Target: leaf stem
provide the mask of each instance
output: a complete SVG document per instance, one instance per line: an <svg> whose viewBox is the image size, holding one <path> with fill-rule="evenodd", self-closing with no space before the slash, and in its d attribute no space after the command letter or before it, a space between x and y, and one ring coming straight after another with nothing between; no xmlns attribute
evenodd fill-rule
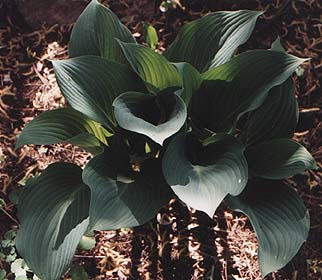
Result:
<svg viewBox="0 0 322 280"><path fill-rule="evenodd" d="M19 226L19 222L11 215L4 209L2 208L0 208L1 212L2 210L5 215L6 215L14 222Z"/></svg>

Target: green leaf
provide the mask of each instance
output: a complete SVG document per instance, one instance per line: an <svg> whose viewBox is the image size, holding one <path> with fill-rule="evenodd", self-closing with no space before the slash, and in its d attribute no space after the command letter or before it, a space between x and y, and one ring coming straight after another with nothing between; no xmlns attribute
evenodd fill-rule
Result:
<svg viewBox="0 0 322 280"><path fill-rule="evenodd" d="M0 198L0 209L5 207L6 203L5 203L4 199Z"/></svg>
<svg viewBox="0 0 322 280"><path fill-rule="evenodd" d="M82 171L78 166L68 163L60 163L51 164L40 176L33 180L25 187L25 191L20 199L18 207L18 216L21 223L16 240L16 246L19 253L24 259L29 267L40 279L57 280L66 272L70 265L76 248L88 225L88 219L89 199L90 195L88 187L82 183L81 176Z"/></svg>
<svg viewBox="0 0 322 280"><path fill-rule="evenodd" d="M76 265L72 266L70 273L72 278L72 280L88 280L88 275L84 268L80 266Z"/></svg>
<svg viewBox="0 0 322 280"><path fill-rule="evenodd" d="M75 109L81 112L91 119L103 124L108 130L113 131L115 125L115 121L113 117L112 107L112 103L115 98L122 93L131 90L145 91L145 87L137 75L131 71L128 67L96 56L82 56L66 60L59 60L53 61L53 64L58 84L63 94L71 106Z"/></svg>
<svg viewBox="0 0 322 280"><path fill-rule="evenodd" d="M116 39L126 42L136 42L129 30L122 24L114 13L109 9L105 7L95 0L93 0L85 9L78 19L72 31L71 38L69 44L69 57L75 57L85 55L94 55L103 57L107 59L119 62L125 61Z"/></svg>
<svg viewBox="0 0 322 280"><path fill-rule="evenodd" d="M83 147L86 149L99 150L107 143L106 140L104 130L98 123L90 119L83 114L71 108L62 108L43 113L27 124L18 138L16 146L17 148L26 144L31 144L42 145L53 144L61 142L66 142Z"/></svg>
<svg viewBox="0 0 322 280"><path fill-rule="evenodd" d="M155 93L170 87L181 86L181 81L179 75L175 67L170 63L161 55L157 53L151 49L138 44L129 43L125 43L118 41L122 49L124 54L132 68L145 82L150 91Z"/></svg>
<svg viewBox="0 0 322 280"><path fill-rule="evenodd" d="M119 125L124 129L146 135L154 141L161 145L163 144L164 140L179 131L185 122L187 115L186 105L180 97L172 93L161 93L157 96L144 94L139 92L126 92L114 100L113 104L115 117Z"/></svg>
<svg viewBox="0 0 322 280"><path fill-rule="evenodd" d="M187 106L189 105L190 100L195 92L199 89L202 82L202 78L199 72L192 66L188 63L174 63L174 64L178 71L182 80L182 84L183 88L177 92L184 101Z"/></svg>
<svg viewBox="0 0 322 280"><path fill-rule="evenodd" d="M248 148L245 153L249 167L253 171L255 175L266 178L273 179L283 179L305 171L311 169L315 169L317 168L315 160L307 150L300 144L290 139L274 139Z"/></svg>
<svg viewBox="0 0 322 280"><path fill-rule="evenodd" d="M17 232L16 234L16 230L10 229L12 230L7 231L4 236L5 239L10 240L14 240L14 237L15 239Z"/></svg>
<svg viewBox="0 0 322 280"><path fill-rule="evenodd" d="M165 182L162 176L159 161L155 159L144 162L139 173L135 173L132 178L123 174L121 166L125 165L125 169L130 167L130 161L125 162L120 159L121 155L117 152L106 148L105 152L93 158L86 166L83 173L83 181L90 187L91 191L90 224L89 228L95 230L113 230L123 228L138 226L148 221L153 218L161 207L167 204L171 197L172 193L169 187Z"/></svg>
<svg viewBox="0 0 322 280"><path fill-rule="evenodd" d="M165 56L172 62L187 62L194 66L198 71L202 72L206 71L209 67L212 68L222 64L230 60L233 55L236 48L247 41L253 30L257 19L263 12L243 10L244 11L224 12L219 12L211 13L199 19L185 25L179 33L176 39L165 52Z"/></svg>
<svg viewBox="0 0 322 280"><path fill-rule="evenodd" d="M282 45L281 42L279 35L273 43L272 42L271 50L276 51L285 52L285 50Z"/></svg>
<svg viewBox="0 0 322 280"><path fill-rule="evenodd" d="M200 89L193 99L191 114L198 127L207 128L215 132L222 131L228 132L235 124L237 119L245 113L256 109L263 103L270 89L281 84L290 77L295 70L304 60L285 53L267 50L256 50L243 53L225 64L210 70L203 74L204 81Z"/></svg>
<svg viewBox="0 0 322 280"><path fill-rule="evenodd" d="M78 245L78 249L83 250L90 250L94 248L96 243L96 242L94 237L84 236L83 236Z"/></svg>
<svg viewBox="0 0 322 280"><path fill-rule="evenodd" d="M158 43L158 35L156 30L153 26L149 24L145 24L144 26L145 36L145 41L151 49L155 49Z"/></svg>
<svg viewBox="0 0 322 280"><path fill-rule="evenodd" d="M187 138L182 134L178 134L170 143L163 158L162 169L166 180L178 197L189 206L206 213L212 218L218 206L227 194L237 195L241 193L247 182L248 174L248 169L246 160L243 154L244 147L237 139L230 135L224 134L217 134L204 147L197 144L189 145L189 135Z"/></svg>
<svg viewBox="0 0 322 280"><path fill-rule="evenodd" d="M273 88L269 91L268 95L263 104L256 110L250 113L244 129L241 134L241 138L247 145L251 145L277 138L290 138L293 136L298 120L299 111L297 101L294 93L295 89L293 80L290 78L282 84Z"/></svg>
<svg viewBox="0 0 322 280"><path fill-rule="evenodd" d="M0 269L0 280L4 280L6 276L6 271L4 269Z"/></svg>
<svg viewBox="0 0 322 280"><path fill-rule="evenodd" d="M309 229L309 214L303 203L296 192L291 188L282 182L263 180L255 183L249 183L241 195L237 197L228 196L226 200L230 208L243 213L248 216L257 236L259 243L259 264L263 278L269 273L277 270L285 266L296 254L307 237Z"/></svg>

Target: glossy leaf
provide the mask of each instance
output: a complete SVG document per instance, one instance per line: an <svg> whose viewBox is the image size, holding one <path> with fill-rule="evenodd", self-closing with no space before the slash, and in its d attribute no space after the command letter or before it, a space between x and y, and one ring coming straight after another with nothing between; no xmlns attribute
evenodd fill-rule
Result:
<svg viewBox="0 0 322 280"><path fill-rule="evenodd" d="M95 230L113 230L122 228L138 226L148 221L154 217L162 206L166 205L172 196L172 192L160 173L160 168L157 160L150 160L143 165L139 173L133 174L132 178L123 173L121 166L125 168L130 165L130 162L122 162L119 153L115 152L108 148L105 152L93 158L88 164L84 170L83 175L84 182L90 187L91 191L90 224L89 228Z"/></svg>
<svg viewBox="0 0 322 280"><path fill-rule="evenodd" d="M71 108L63 108L45 112L44 112L27 124L18 138L16 146L17 148L24 145L29 144L42 145L53 144L61 142L67 142L96 152L100 151L105 144L107 144L105 136L108 132L96 122L90 119L81 113Z"/></svg>
<svg viewBox="0 0 322 280"><path fill-rule="evenodd" d="M295 89L293 80L290 78L282 84L273 88L269 91L268 95L263 104L256 110L250 113L244 129L243 129L241 137L247 145L252 145L277 138L291 138L295 130L298 120L299 109L295 95Z"/></svg>
<svg viewBox="0 0 322 280"><path fill-rule="evenodd" d="M296 254L308 236L309 226L309 214L298 194L290 187L281 182L264 180L248 184L242 194L237 197L228 196L226 201L229 207L248 216L257 236L259 243L259 264L263 278L269 273L277 270L285 266Z"/></svg>
<svg viewBox="0 0 322 280"><path fill-rule="evenodd" d="M227 194L237 195L241 193L247 182L248 174L247 162L243 154L244 147L237 139L232 136L224 134L219 134L213 137L207 146L199 148L194 146L188 146L184 134L178 134L170 143L163 158L162 170L166 180L178 197L189 206L206 213L212 218L218 206ZM190 150L196 154L197 159L195 163L192 163L186 152Z"/></svg>
<svg viewBox="0 0 322 280"><path fill-rule="evenodd" d="M115 98L122 93L131 90L145 91L145 87L137 75L131 71L128 67L96 56L83 56L65 60L59 60L53 61L53 64L58 84L63 94L71 106L84 114L88 117L102 124L112 132L115 125L115 121L113 117L112 107L112 103Z"/></svg>
<svg viewBox="0 0 322 280"><path fill-rule="evenodd" d="M161 55L157 53L151 49L138 44L128 43L124 43L119 41L120 45L127 60L132 67L132 68L146 83L150 91L155 93L170 87L180 86L181 84L180 78L178 73L175 67L170 63Z"/></svg>
<svg viewBox="0 0 322 280"><path fill-rule="evenodd" d="M314 159L308 151L300 144L290 139L274 139L248 148L245 153L250 169L258 176L271 179L283 179L305 171L310 169L314 169L317 167Z"/></svg>
<svg viewBox="0 0 322 280"><path fill-rule="evenodd" d="M174 64L178 71L182 80L182 86L183 88L177 91L178 95L182 98L187 106L189 105L191 98L197 91L199 89L202 82L202 78L200 73L192 66L188 63L174 63Z"/></svg>
<svg viewBox="0 0 322 280"><path fill-rule="evenodd" d="M240 116L245 113L256 109L263 103L270 89L281 84L288 79L298 66L305 60L280 52L265 50L257 50L243 53L225 64L210 70L203 74L204 80L198 93L193 100L191 113L194 121L200 127L205 127L215 132L222 131L230 131Z"/></svg>
<svg viewBox="0 0 322 280"><path fill-rule="evenodd" d="M224 12L219 12L211 13L199 19L185 25L179 33L176 39L165 52L165 56L172 62L187 62L194 66L198 71L202 72L206 71L209 67L212 68L222 64L230 60L233 55L236 48L247 41L255 25L257 19L262 13L262 12L242 10L244 11Z"/></svg>
<svg viewBox="0 0 322 280"><path fill-rule="evenodd" d="M70 265L77 246L87 228L88 224L89 199L90 195L88 187L83 184L81 178L81 169L75 165L68 163L54 163L47 168L40 176L30 181L27 185L25 190L21 196L18 207L18 216L21 223L16 240L16 246L19 253L24 259L29 267L39 278L43 279L58 280L66 272Z"/></svg>
<svg viewBox="0 0 322 280"><path fill-rule="evenodd" d="M79 17L72 31L71 38L69 44L69 54L70 58L85 55L94 55L103 57L107 59L119 62L125 61L120 49L119 45L115 39L118 39L125 42L136 42L130 31L122 24L114 13L109 9L102 5L98 1L94 0L90 2L90 3Z"/></svg>
<svg viewBox="0 0 322 280"><path fill-rule="evenodd" d="M167 94L159 94L157 97L138 92L128 92L119 96L113 103L115 117L119 125L124 129L146 135L154 141L161 145L163 144L164 140L179 131L185 122L187 116L187 112L185 104L181 98L173 93Z"/></svg>

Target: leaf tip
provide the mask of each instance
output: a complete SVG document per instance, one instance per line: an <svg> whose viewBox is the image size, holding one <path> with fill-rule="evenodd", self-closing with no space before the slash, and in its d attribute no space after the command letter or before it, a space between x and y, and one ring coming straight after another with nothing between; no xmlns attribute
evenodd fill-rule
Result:
<svg viewBox="0 0 322 280"><path fill-rule="evenodd" d="M314 170L315 170L319 169L319 165L318 167L316 160L315 161L314 157L311 165L313 167L310 167Z"/></svg>
<svg viewBox="0 0 322 280"><path fill-rule="evenodd" d="M16 136L16 143L14 149L15 150L16 150L23 146L24 144L21 138L22 133L20 133L20 134Z"/></svg>
<svg viewBox="0 0 322 280"><path fill-rule="evenodd" d="M52 64L54 69L56 69L60 67L63 63L63 60L49 60Z"/></svg>
<svg viewBox="0 0 322 280"><path fill-rule="evenodd" d="M257 16L258 17L264 14L266 12L264 11L254 11L254 12Z"/></svg>

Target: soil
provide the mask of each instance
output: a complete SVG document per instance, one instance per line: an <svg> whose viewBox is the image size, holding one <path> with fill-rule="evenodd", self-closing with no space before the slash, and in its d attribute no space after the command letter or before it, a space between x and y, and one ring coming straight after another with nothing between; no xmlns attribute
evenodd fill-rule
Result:
<svg viewBox="0 0 322 280"><path fill-rule="evenodd" d="M280 271L271 274L264 279L293 280L322 279L322 184L322 144L321 80L322 74L322 3L316 0L290 1L247 0L242 1L220 0L199 0L181 1L183 8L170 9L165 14L159 11L159 1L141 0L129 0L113 1L102 1L111 8L131 30L139 42L143 41L143 22L149 22L158 29L159 39L158 49L162 51L173 39L184 23L200 17L210 11L248 9L264 10L264 15L260 18L251 39L238 51L257 48L268 48L277 35L281 37L283 46L290 53L300 57L311 57L310 61L303 65L303 75L294 75L300 110L300 117L295 138L308 148L318 162L319 170L294 177L289 183L296 189L309 209L311 217L311 227L308 239L292 262ZM154 220L142 226L132 229L96 232L96 247L90 251L77 251L73 262L83 265L91 279L213 279L262 280L257 263L257 239L246 217L230 212L223 204L212 221L205 214L189 209L178 201L172 200L167 207L163 208ZM44 111L66 105L57 85L50 61L67 57L67 45L72 27L73 19L65 14L46 11L46 7L38 6L36 11L19 1L17 7L14 2L2 0L0 6L0 196L6 203L0 214L0 236L11 228L17 228L16 205L12 195L21 188L25 179L35 175L55 161L74 162L82 166L90 159L90 155L82 150L67 144L24 147L15 151L15 139L25 124ZM0 259L0 267L8 271L7 279L13 279L8 264ZM61 9L60 1L51 1L51 9ZM71 1L69 8L76 4Z"/></svg>

